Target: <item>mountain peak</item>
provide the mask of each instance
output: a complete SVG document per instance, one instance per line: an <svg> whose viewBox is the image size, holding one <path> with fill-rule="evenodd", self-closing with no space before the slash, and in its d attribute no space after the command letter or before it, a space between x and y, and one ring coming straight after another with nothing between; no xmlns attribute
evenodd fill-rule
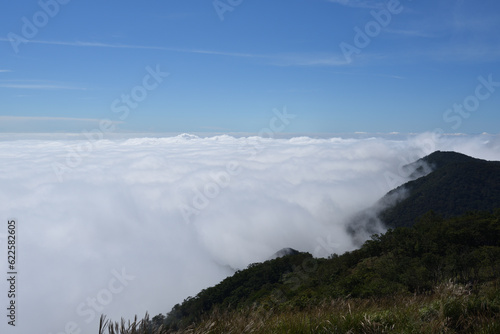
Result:
<svg viewBox="0 0 500 334"><path fill-rule="evenodd" d="M464 214L469 211L489 211L500 207L500 162L478 159L457 152L437 151L404 167L410 176L410 181L390 191L373 206L362 211L355 215L347 225L347 229L357 243L361 244L371 234L378 233L383 226L393 228L403 226L412 226L418 218L431 211L446 218Z"/></svg>
<svg viewBox="0 0 500 334"><path fill-rule="evenodd" d="M500 162L478 159L460 153L437 151L411 164L415 169L413 174L417 174L421 176L393 190L380 201L386 199L386 203L390 202L390 195L394 193L404 193L404 199L399 198L397 202L387 207L379 213L379 217L388 227L407 226L413 225L415 219L432 210L444 217L449 217L463 214L468 211L482 210L487 211L500 206ZM423 168L427 168L427 173L422 172Z"/></svg>
<svg viewBox="0 0 500 334"><path fill-rule="evenodd" d="M420 177L428 175L431 172L449 165L459 163L466 163L476 161L482 161L482 160L471 157L464 154L452 151L440 151L438 150L418 160L403 167L406 171L410 171L408 174L412 180L416 179Z"/></svg>
<svg viewBox="0 0 500 334"><path fill-rule="evenodd" d="M283 248L272 255L269 259L270 260L286 256L291 255L295 255L300 253L300 252L292 248Z"/></svg>
<svg viewBox="0 0 500 334"><path fill-rule="evenodd" d="M444 167L451 164L458 163L465 163L477 161L485 161L480 159L474 158L464 154L452 151L436 151L419 160L431 165L435 168L439 168Z"/></svg>

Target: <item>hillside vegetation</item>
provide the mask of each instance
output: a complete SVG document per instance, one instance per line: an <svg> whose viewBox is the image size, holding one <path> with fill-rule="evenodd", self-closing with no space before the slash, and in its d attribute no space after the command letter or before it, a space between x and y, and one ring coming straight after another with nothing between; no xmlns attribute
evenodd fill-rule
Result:
<svg viewBox="0 0 500 334"><path fill-rule="evenodd" d="M314 259L310 254L300 253L252 265L176 306L166 315L158 315L146 323L148 331L161 333L180 332L219 333L238 332L275 333L418 333L424 332L497 333L500 326L500 293L498 288L500 269L500 209L492 213L471 213L456 218L444 219L432 213L428 214L412 227L400 227L381 235L375 235L358 250L324 259Z"/></svg>

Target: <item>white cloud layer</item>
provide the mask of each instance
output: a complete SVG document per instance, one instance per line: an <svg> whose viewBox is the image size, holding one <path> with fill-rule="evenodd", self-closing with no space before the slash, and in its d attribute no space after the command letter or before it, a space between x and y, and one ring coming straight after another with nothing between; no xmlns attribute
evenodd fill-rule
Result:
<svg viewBox="0 0 500 334"><path fill-rule="evenodd" d="M0 270L6 274L6 242L7 220L14 217L18 222L18 333L60 333L71 327L81 328L83 333L97 333L98 317L103 313L116 320L122 317L131 318L135 315L166 313L175 304L207 287L215 284L232 272L229 268L244 268L250 263L265 260L281 248L290 247L320 256L343 252L354 247L344 225L349 216L371 205L392 188L406 180L398 171L401 166L436 150L454 150L480 158L500 161L500 137L491 135L434 137L431 133L402 138L398 136L358 139L300 137L288 139L219 136L207 138L186 135L164 138L107 139L91 142L67 139L0 140L0 215L0 247L3 258ZM1 302L5 313L7 282L3 279L0 288ZM0 332L10 334L11 328L2 320ZM54 166L59 166L59 179L54 170Z"/></svg>

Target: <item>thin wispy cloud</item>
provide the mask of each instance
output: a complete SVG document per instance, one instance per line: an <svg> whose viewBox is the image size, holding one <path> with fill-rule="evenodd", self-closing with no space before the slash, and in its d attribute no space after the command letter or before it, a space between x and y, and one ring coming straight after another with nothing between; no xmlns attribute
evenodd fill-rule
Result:
<svg viewBox="0 0 500 334"><path fill-rule="evenodd" d="M5 73L12 72L12 70L2 69L0 69L0 73Z"/></svg>
<svg viewBox="0 0 500 334"><path fill-rule="evenodd" d="M360 0L327 0L330 2L349 7L358 8L373 8L373 9L382 7L383 6L383 2L378 1Z"/></svg>
<svg viewBox="0 0 500 334"><path fill-rule="evenodd" d="M417 37L430 38L434 38L439 37L438 35L420 30L415 30L395 29L391 29L387 28L383 30L385 31L383 32L396 35L400 35L406 37Z"/></svg>
<svg viewBox="0 0 500 334"><path fill-rule="evenodd" d="M344 66L348 64L343 56L335 54L328 55L322 54L296 54L292 55L288 54L281 55L271 54L260 54L237 52L233 52L213 50L181 48L176 48L157 46L134 45L124 44L117 44L97 42L87 42L77 41L73 42L57 41L32 40L28 43L77 47L105 48L132 49L157 50L184 53L199 54L221 56L245 58L266 59L269 64L279 66ZM0 38L0 41L8 41L8 39ZM37 87L34 84L33 88ZM13 86L11 88L18 88Z"/></svg>
<svg viewBox="0 0 500 334"><path fill-rule="evenodd" d="M362 73L352 72L348 72L342 71L344 72L337 71L335 72L331 72L334 74L344 75L357 76L371 76L389 78L401 80L406 79L405 77L393 74L370 73Z"/></svg>
<svg viewBox="0 0 500 334"><path fill-rule="evenodd" d="M500 47L493 45L485 45L478 43L474 44L456 44L440 45L432 49L420 50L415 50L410 52L398 53L393 54L391 58L398 59L403 59L413 61L420 61L424 60L429 61L445 62L449 63L452 62L459 63L463 62L470 63L485 63L497 61L500 57Z"/></svg>
<svg viewBox="0 0 500 334"><path fill-rule="evenodd" d="M276 57L272 63L273 65L282 66L329 66L327 67L345 66L350 63L341 55L331 54L325 54L321 53L319 54L297 54L281 55Z"/></svg>
<svg viewBox="0 0 500 334"><path fill-rule="evenodd" d="M235 57L254 58L268 58L271 56L258 54L243 53L231 52L217 51L211 50L189 49L179 49L165 48L165 50L172 51L189 53L206 54L216 55L227 56Z"/></svg>
<svg viewBox="0 0 500 334"><path fill-rule="evenodd" d="M0 88L19 89L43 90L88 90L85 88L65 85L43 84L27 84L7 83L0 83Z"/></svg>
<svg viewBox="0 0 500 334"><path fill-rule="evenodd" d="M82 134L82 132L91 129L101 129L103 123L101 122L105 121L107 127L113 127L113 132L117 126L125 122L115 120L91 118L77 117L53 116L22 116L4 115L0 117L0 133L67 133Z"/></svg>
<svg viewBox="0 0 500 334"><path fill-rule="evenodd" d="M262 54L201 49L191 48L173 48L169 47L125 44L117 44L97 42L86 42L78 41L74 42L33 40L30 43L76 47L103 48L132 49L156 50L173 52L208 55L254 59L260 59L273 66L283 66L342 67L350 64L339 54L312 53L306 54ZM483 47L479 46L473 48L467 47L466 51L459 54L463 55L458 60L482 61L494 59L500 52L500 50L491 50L491 47ZM440 37L435 34L421 30L413 29L385 29L384 31L391 34L407 37L414 37L435 38ZM0 84L0 87L7 88L44 89L62 89L85 90L85 88L61 85L44 85ZM376 2L360 1L331 0L329 1L352 7L365 8L378 8L381 3ZM453 54L457 51L455 45L446 52L445 47L438 51L427 50L424 54L420 54L419 57L423 56L433 60L449 53ZM363 56L365 63L380 60L380 55L376 54L369 54L365 52ZM385 54L384 59L394 58ZM4 38L0 38L0 41L9 41ZM481 51L489 48L488 52ZM400 57L394 54L391 56Z"/></svg>
<svg viewBox="0 0 500 334"><path fill-rule="evenodd" d="M499 24L500 26L498 15L494 12L488 14L490 15L478 15L463 7L464 3L459 0L456 4L454 9L451 14L450 20L446 23L454 30L459 31L466 31L481 32L485 33L498 30Z"/></svg>
<svg viewBox="0 0 500 334"><path fill-rule="evenodd" d="M80 47L103 48L132 49L157 50L169 51L187 53L220 55L224 56L254 58L265 58L269 56L263 55L246 53L230 52L211 50L196 49L176 48L157 46L136 45L128 44L119 44L96 42L74 41L75 42L59 41L31 40L27 43L62 46ZM10 40L5 38L0 38L0 41L6 42L10 42Z"/></svg>
<svg viewBox="0 0 500 334"><path fill-rule="evenodd" d="M0 116L0 122L15 121L20 121L24 122L31 121L60 121L83 122L100 122L101 120L102 119L87 118L83 118L61 117L48 117L26 116ZM115 121L112 123L124 123L121 121ZM108 121L111 122L113 121Z"/></svg>
<svg viewBox="0 0 500 334"><path fill-rule="evenodd" d="M156 46L117 44L97 42L86 42L78 41L74 42L33 40L30 43L76 47L105 48L159 50L173 52L232 57L261 59L266 60L266 63L276 66L293 66L336 67L350 65L341 55L320 53L316 54L260 54L236 52L200 49L178 48ZM1 88L38 89L54 89L85 90L85 88L61 85L15 84L0 84ZM386 29L383 31L391 34L409 37L438 38L436 34L414 29L407 30L403 29ZM462 55L461 60L480 60L486 58L490 59L492 55L498 54L498 52L474 52L474 50L483 50L483 47L476 47L471 51L469 47ZM377 8L377 2L336 0L329 1L352 7L365 8ZM440 58L444 54L449 54L444 49L434 52L428 49L427 55L432 58ZM365 60L378 59L377 55L370 55L365 53ZM456 48L452 47L449 52L456 53ZM0 40L6 41L5 37Z"/></svg>
<svg viewBox="0 0 500 334"><path fill-rule="evenodd" d="M485 44L478 42L469 44L465 43L458 44L456 43L442 43L432 48L422 49L403 49L389 54L373 53L365 52L358 56L354 64L362 64L364 65L390 62L394 63L405 62L430 62L465 63L487 63L497 61L500 57L500 46Z"/></svg>
<svg viewBox="0 0 500 334"><path fill-rule="evenodd" d="M95 42L86 42L76 41L72 42L62 41L57 41L35 40L29 40L25 43L30 44L34 44L57 45L63 46L84 47L91 47L114 48L122 48L145 49L164 49L164 48L152 46L129 45L123 44L114 44ZM0 37L0 41L5 42L11 42L9 38Z"/></svg>

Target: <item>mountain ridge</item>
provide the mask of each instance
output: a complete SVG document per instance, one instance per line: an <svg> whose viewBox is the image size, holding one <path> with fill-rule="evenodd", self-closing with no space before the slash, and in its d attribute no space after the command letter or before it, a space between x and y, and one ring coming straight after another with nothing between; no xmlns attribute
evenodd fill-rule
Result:
<svg viewBox="0 0 500 334"><path fill-rule="evenodd" d="M436 151L414 163L421 166L423 162L434 170L429 173L392 190L378 202L390 202L390 197L394 197L394 194L404 194L395 200L395 204L390 205L379 212L378 216L384 225L391 228L402 226L410 226L415 223L415 219L430 211L434 211L446 218L463 214L469 211L485 211L500 205L500 162L474 158L460 153Z"/></svg>
<svg viewBox="0 0 500 334"><path fill-rule="evenodd" d="M409 181L393 189L377 201L374 205L355 214L346 225L346 229L358 246L362 244L368 235L376 233L385 228L406 227L412 226L418 218L431 210L446 218L464 214L469 211L486 211L500 206L500 162L474 158L464 154L451 151L436 151L410 164L403 166L403 170L409 175Z"/></svg>

